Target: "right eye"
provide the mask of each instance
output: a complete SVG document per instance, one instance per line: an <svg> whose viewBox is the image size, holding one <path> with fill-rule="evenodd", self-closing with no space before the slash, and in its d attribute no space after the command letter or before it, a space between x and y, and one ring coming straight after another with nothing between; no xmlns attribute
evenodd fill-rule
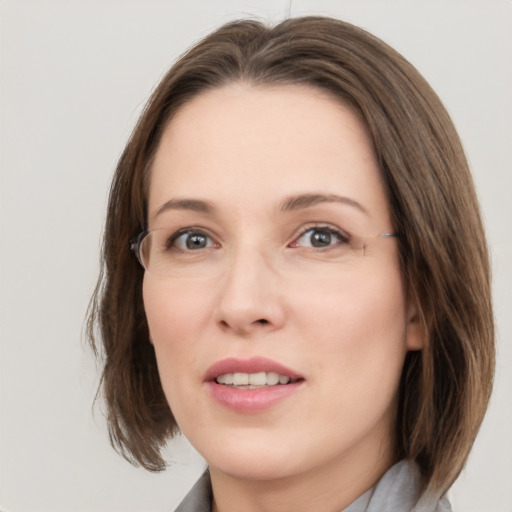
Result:
<svg viewBox="0 0 512 512"><path fill-rule="evenodd" d="M193 251L217 246L217 245L210 236L203 232L198 230L187 230L185 231L180 231L171 236L167 244L167 248L175 248L184 251Z"/></svg>

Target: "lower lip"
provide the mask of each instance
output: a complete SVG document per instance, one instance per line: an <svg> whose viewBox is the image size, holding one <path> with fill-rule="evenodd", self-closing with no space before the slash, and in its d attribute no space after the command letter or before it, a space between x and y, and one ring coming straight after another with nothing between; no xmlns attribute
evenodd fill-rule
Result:
<svg viewBox="0 0 512 512"><path fill-rule="evenodd" d="M265 387L257 389L241 389L228 386L211 381L206 383L211 396L220 404L234 411L244 413L254 413L266 410L298 391L303 381L296 382L284 385L278 385Z"/></svg>

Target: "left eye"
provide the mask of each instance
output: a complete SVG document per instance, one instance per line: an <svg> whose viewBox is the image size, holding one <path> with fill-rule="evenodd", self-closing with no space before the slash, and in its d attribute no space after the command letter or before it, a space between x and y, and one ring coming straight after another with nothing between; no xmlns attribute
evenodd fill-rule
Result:
<svg viewBox="0 0 512 512"><path fill-rule="evenodd" d="M342 244L348 243L349 238L341 232L335 229L327 227L315 227L307 230L290 245L293 247L302 247L327 248Z"/></svg>

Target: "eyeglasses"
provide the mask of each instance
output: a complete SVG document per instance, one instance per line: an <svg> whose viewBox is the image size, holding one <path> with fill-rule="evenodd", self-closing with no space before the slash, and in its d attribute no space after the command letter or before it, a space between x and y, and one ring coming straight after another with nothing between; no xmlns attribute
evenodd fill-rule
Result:
<svg viewBox="0 0 512 512"><path fill-rule="evenodd" d="M153 274L163 277L186 273L187 269L197 271L197 265L203 263L215 255L216 250L223 247L204 230L197 228L188 228L176 231L165 227L151 230L145 230L130 240L130 249L135 255L144 269ZM386 233L365 237L347 235L336 229L326 226L314 226L306 229L285 247L291 250L300 250L302 255L310 260L316 261L345 261L363 256L373 241L400 237L398 233Z"/></svg>

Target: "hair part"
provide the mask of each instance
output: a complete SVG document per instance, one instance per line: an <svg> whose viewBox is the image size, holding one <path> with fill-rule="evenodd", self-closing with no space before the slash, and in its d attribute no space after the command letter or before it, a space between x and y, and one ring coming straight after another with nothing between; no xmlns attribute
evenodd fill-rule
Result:
<svg viewBox="0 0 512 512"><path fill-rule="evenodd" d="M393 224L398 234L402 271L409 300L416 305L426 342L422 351L407 353L400 385L395 444L396 456L417 461L430 491L446 491L462 470L484 415L491 392L494 364L494 338L488 253L476 195L464 153L453 123L436 94L411 64L385 43L363 30L340 20L318 17L288 19L271 28L251 19L233 22L221 27L184 54L164 77L151 96L118 163L111 188L102 253L102 272L89 309L88 332L94 350L103 352L104 364L101 387L107 405L110 437L113 446L130 461L154 472L166 468L160 449L179 430L162 390L142 302L143 270L128 249L130 238L146 227L148 181L153 158L165 128L179 108L204 91L242 81L253 86L300 85L325 91L360 114L370 131L389 198Z"/></svg>

